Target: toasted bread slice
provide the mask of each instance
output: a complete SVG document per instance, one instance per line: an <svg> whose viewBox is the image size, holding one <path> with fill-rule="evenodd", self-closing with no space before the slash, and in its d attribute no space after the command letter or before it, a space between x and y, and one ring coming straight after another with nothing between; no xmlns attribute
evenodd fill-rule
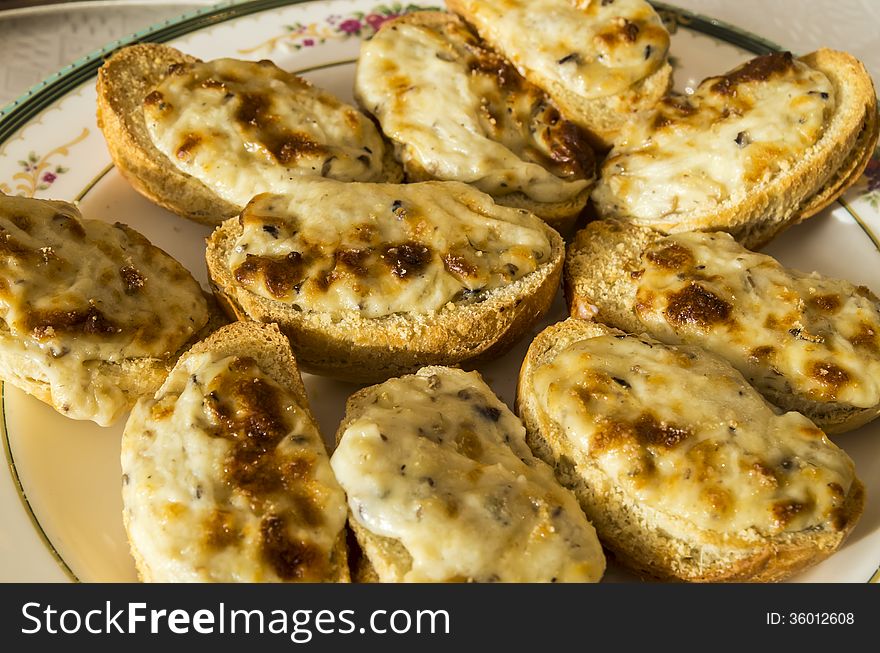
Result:
<svg viewBox="0 0 880 653"><path fill-rule="evenodd" d="M329 180L300 180L291 196L257 196L240 217L226 221L208 240L207 257L209 275L219 301L238 318L277 323L290 339L302 369L347 380L369 382L411 372L427 364L469 364L499 355L515 342L549 307L560 281L564 247L561 237L537 217L525 211L495 205L490 197L459 182L425 182L407 185L342 183Z"/></svg>
<svg viewBox="0 0 880 653"><path fill-rule="evenodd" d="M826 558L838 549L854 527L863 510L864 492L851 460L810 421L798 413L777 414L732 366L698 348L669 346L643 336L632 336L596 323L571 318L546 329L533 342L522 366L517 397L518 412L527 427L529 444L537 456L555 466L558 479L574 491L602 541L627 566L650 577L697 582L736 581L778 581Z"/></svg>
<svg viewBox="0 0 880 653"><path fill-rule="evenodd" d="M603 164L601 179L591 195L599 216L620 218L664 231L725 230L750 249L762 246L787 227L815 214L844 192L862 174L877 141L878 128L876 98L871 78L861 63L847 53L823 49L796 60L788 53L775 53L756 58L722 76L705 79L691 97L665 100L648 119L629 127Z"/></svg>
<svg viewBox="0 0 880 653"><path fill-rule="evenodd" d="M880 300L867 289L843 281L783 268L774 258L744 249L727 234L693 232L669 235L628 223L606 220L594 222L578 233L569 248L565 268L566 295L572 316L595 320L634 333L646 333L665 342L698 345L730 361L769 400L781 408L801 412L830 434L855 429L880 415Z"/></svg>
<svg viewBox="0 0 880 653"><path fill-rule="evenodd" d="M146 582L349 582L345 537L345 496L335 479L294 358L286 339L275 326L241 321L222 328L184 355L154 397L140 400L127 422L122 443L124 521L140 578Z"/></svg>
<svg viewBox="0 0 880 653"><path fill-rule="evenodd" d="M570 228L584 207L595 178L595 160L585 134L574 123L564 120L544 92L521 77L514 67L482 42L470 27L454 14L427 11L407 14L385 23L373 38L362 43L356 76L355 96L363 109L376 117L386 135L395 143L395 151L410 181L445 180L466 182L493 196L497 203L531 211L560 231Z"/></svg>
<svg viewBox="0 0 880 653"><path fill-rule="evenodd" d="M0 315L0 377L72 418L91 420L105 427L124 415L141 395L154 393L175 361L192 343L226 322L212 297L206 297L193 276L175 260L128 226L83 219L77 207L67 202L0 196L0 288L4 297Z"/></svg>
<svg viewBox="0 0 880 653"><path fill-rule="evenodd" d="M152 201L184 217L212 226L238 213L251 197L261 192L278 191L290 177L304 174L359 181L401 181L403 172L372 122L357 110L268 61L256 63L225 59L204 63L167 45L139 44L120 49L99 69L97 85L98 120L114 163L135 189Z"/></svg>
<svg viewBox="0 0 880 653"><path fill-rule="evenodd" d="M331 463L349 499L349 521L364 555L356 575L363 579L384 582L596 582L604 573L605 559L595 533L570 492L559 486L550 468L533 456L526 445L523 425L494 394L477 373L442 367L426 367L413 374L356 392L349 400Z"/></svg>
<svg viewBox="0 0 880 653"><path fill-rule="evenodd" d="M598 149L607 150L613 145L623 127L640 113L651 108L667 93L672 83L672 69L667 60L669 36L659 17L645 0L618 0L613 3L600 2L578 3L568 0L446 0L447 6L473 24L482 37L515 65L525 78L547 92L565 117L585 129Z"/></svg>

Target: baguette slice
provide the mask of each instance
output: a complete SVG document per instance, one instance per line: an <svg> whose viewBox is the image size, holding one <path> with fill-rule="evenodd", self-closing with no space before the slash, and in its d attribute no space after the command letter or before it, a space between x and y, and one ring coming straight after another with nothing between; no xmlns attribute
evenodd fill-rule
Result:
<svg viewBox="0 0 880 653"><path fill-rule="evenodd" d="M227 321L213 298L205 295L192 275L174 259L128 226L83 219L75 205L65 202L0 195L0 377L71 418L91 420L105 427L120 418L141 396L155 392L183 350Z"/></svg>
<svg viewBox="0 0 880 653"><path fill-rule="evenodd" d="M599 324L571 318L546 329L533 341L522 366L516 407L528 430L528 443L537 456L555 466L558 479L574 491L602 541L627 567L651 577L697 582L734 581L778 581L829 556L841 546L862 513L865 493L851 460L805 417L797 413L777 414L732 366L697 348L667 346L643 336L631 336Z"/></svg>
<svg viewBox="0 0 880 653"><path fill-rule="evenodd" d="M628 223L605 220L591 223L577 234L568 250L565 268L566 295L572 316L598 321L634 333L645 332L669 344L682 343L699 346L729 360L768 400L783 409L802 412L827 433L841 433L859 427L880 415L880 300L867 289L842 281L783 268L774 258L746 250L725 233L686 233L669 235Z"/></svg>
<svg viewBox="0 0 880 653"><path fill-rule="evenodd" d="M599 216L620 218L667 232L706 230L726 230L746 247L759 248L786 228L824 209L858 179L868 163L878 137L876 96L871 78L862 64L847 53L823 49L795 60L788 52L760 56L724 75L706 79L688 99L667 99L650 117L628 128L603 164L601 179L591 195Z"/></svg>
<svg viewBox="0 0 880 653"><path fill-rule="evenodd" d="M592 137L595 147L607 151L614 143L625 125L653 107L672 86L672 68L667 59L669 36L659 17L650 5L642 0L617 0L613 3L600 2L580 3L569 0L446 0L447 7L475 26L481 37L512 62L526 79L548 93L565 117L579 125Z"/></svg>
<svg viewBox="0 0 880 653"><path fill-rule="evenodd" d="M406 185L364 184L301 180L291 196L257 196L239 218L228 220L211 235L207 249L208 271L218 300L237 318L277 323L289 337L303 370L359 382L379 381L416 370L425 364L470 364L502 354L548 309L561 278L564 243L557 233L529 212L495 205L489 196L458 182L426 182Z"/></svg>
<svg viewBox="0 0 880 653"><path fill-rule="evenodd" d="M222 328L184 355L154 397L140 400L126 425L122 443L124 522L139 575L144 582L349 582L345 535L345 498L330 469L328 457L288 342L275 326L241 321Z"/></svg>
<svg viewBox="0 0 880 653"><path fill-rule="evenodd" d="M511 64L486 46L474 32L454 14L427 11L407 14L385 23L375 36L362 44L355 82L355 95L361 107L375 117L394 144L397 158L402 162L409 181L448 180L469 183L492 196L498 204L530 210L560 232L570 228L586 204L595 176L595 159L584 132L561 116L544 92L522 78Z"/></svg>
<svg viewBox="0 0 880 653"><path fill-rule="evenodd" d="M488 582L595 582L601 578L606 563L594 530L583 515L574 497L557 483L550 468L530 454L522 424L476 373L435 366L359 391L349 399L331 463L349 499L349 523L364 554L355 577L366 582Z"/></svg>
<svg viewBox="0 0 880 653"><path fill-rule="evenodd" d="M220 60L206 64L169 46L157 44L138 44L118 50L99 70L97 84L97 118L115 165L138 192L152 201L184 217L211 226L238 213L254 194L280 189L292 175L310 174L365 181L401 181L402 171L374 125L363 114L301 78L281 70L268 61L256 63ZM159 117L167 118L165 151L157 147L145 116L145 105ZM185 107L188 98L206 106L202 110ZM200 65L195 82L175 80L191 74ZM155 90L164 83L178 95L168 97L169 89ZM318 125L311 132L305 125ZM174 150L173 161L166 147Z"/></svg>

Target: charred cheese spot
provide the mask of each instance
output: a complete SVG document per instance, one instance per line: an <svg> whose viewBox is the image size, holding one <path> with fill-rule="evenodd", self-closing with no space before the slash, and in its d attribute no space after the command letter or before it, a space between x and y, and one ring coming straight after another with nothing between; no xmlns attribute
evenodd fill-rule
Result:
<svg viewBox="0 0 880 653"><path fill-rule="evenodd" d="M591 447L594 451L599 452L614 448L624 448L629 444L636 443L645 447L673 448L688 438L691 434L689 430L664 421L659 421L651 412L644 412L633 421L621 421L613 420L605 422L595 433L591 441ZM587 405L592 397L588 397Z"/></svg>
<svg viewBox="0 0 880 653"><path fill-rule="evenodd" d="M878 328L868 323L863 322L859 324L857 333L848 339L854 346L867 348L875 353L880 352L880 344L878 344Z"/></svg>
<svg viewBox="0 0 880 653"><path fill-rule="evenodd" d="M240 103L235 117L245 128L247 132L253 132L251 137L273 156L278 163L287 165L303 156L330 154L326 149L306 134L283 127L283 122L280 116L273 110L271 97L267 94L243 93L240 97ZM347 122L351 122L351 117L346 117ZM343 114L348 116L348 111Z"/></svg>
<svg viewBox="0 0 880 653"><path fill-rule="evenodd" d="M691 435L690 430L676 425L658 421L656 417L649 413L644 413L635 421L635 432L640 442L645 444L670 448L679 444Z"/></svg>
<svg viewBox="0 0 880 653"><path fill-rule="evenodd" d="M810 305L816 309L830 313L837 312L841 306L841 300L839 296L832 294L825 294L812 297L809 300Z"/></svg>
<svg viewBox="0 0 880 653"><path fill-rule="evenodd" d="M555 109L549 112L549 123L551 127L543 132L542 138L547 149L551 160L557 164L559 176L590 179L595 175L595 156L580 128L570 122L559 119Z"/></svg>
<svg viewBox="0 0 880 653"><path fill-rule="evenodd" d="M400 278L407 278L417 274L423 270L432 259L431 249L419 243L411 242L406 242L399 245L387 247L381 258L390 266L392 274Z"/></svg>
<svg viewBox="0 0 880 653"><path fill-rule="evenodd" d="M182 142L177 146L175 154L178 159L185 160L191 156L193 150L198 147L202 140L202 136L192 133L184 135Z"/></svg>
<svg viewBox="0 0 880 653"><path fill-rule="evenodd" d="M367 249L351 249L335 252L336 259L356 276L364 277L369 274L368 260L373 253Z"/></svg>
<svg viewBox="0 0 880 653"><path fill-rule="evenodd" d="M534 457L525 442L525 430L517 418L494 395L477 374L447 368L432 374L418 374L390 380L376 389L371 401L348 419L331 464L352 505L352 520L372 533L394 539L413 558L410 568L399 572L377 569L382 581L442 582L529 581L597 581L604 567L600 546L573 495L559 485L549 467Z"/></svg>
<svg viewBox="0 0 880 653"><path fill-rule="evenodd" d="M128 294L134 294L140 291L144 287L146 280L144 276L133 266L128 265L119 269L119 273L122 278L125 288L125 292Z"/></svg>
<svg viewBox="0 0 880 653"><path fill-rule="evenodd" d="M147 106L155 107L160 110L164 110L167 106L164 100L164 97L162 93L158 91L151 91L144 99L144 104Z"/></svg>
<svg viewBox="0 0 880 653"><path fill-rule="evenodd" d="M496 197L520 192L539 202L557 202L573 198L587 188L595 173L594 157L583 130L563 118L544 93L524 79L510 62L487 47L465 22L452 18L439 24L419 25L393 22L385 25L364 47L357 74L356 87L359 98L375 114L389 138L398 143L406 170L423 177L466 182Z"/></svg>
<svg viewBox="0 0 880 653"><path fill-rule="evenodd" d="M25 215L18 214L14 214L9 218L12 223L19 229L26 232L31 228L31 222L29 218Z"/></svg>
<svg viewBox="0 0 880 653"><path fill-rule="evenodd" d="M793 519L808 507L802 503L790 500L788 501L781 501L774 504L771 508L772 517L776 526L779 530L783 530Z"/></svg>
<svg viewBox="0 0 880 653"><path fill-rule="evenodd" d="M689 267L693 265L694 259L690 251L685 247L678 243L672 243L657 250L649 250L646 255L647 260L656 265L665 268L675 270Z"/></svg>
<svg viewBox="0 0 880 653"><path fill-rule="evenodd" d="M292 251L282 258L273 258L248 254L244 262L235 269L234 274L236 280L244 286L253 286L259 283L264 284L271 296L277 299L283 299L289 296L298 284L303 280L306 267L300 252Z"/></svg>
<svg viewBox="0 0 880 653"><path fill-rule="evenodd" d="M759 484L764 487L771 488L775 488L779 486L779 481L776 474L772 468L768 467L761 462L756 462L752 464L750 471L753 476L758 479Z"/></svg>
<svg viewBox="0 0 880 653"><path fill-rule="evenodd" d="M446 254L443 258L445 268L452 273L461 277L469 277L476 276L478 271L476 267L470 263L464 256L452 254Z"/></svg>
<svg viewBox="0 0 880 653"><path fill-rule="evenodd" d="M698 283L692 283L681 290L669 295L665 312L670 323L683 326L687 325L702 329L706 329L718 323L728 321L733 306Z"/></svg>
<svg viewBox="0 0 880 653"><path fill-rule="evenodd" d="M572 2L568 0L467 0L464 13L482 30L491 31L493 39L502 51L510 53L516 66L555 86L566 88L580 97L591 99L621 93L659 68L665 60L670 38L658 17L649 4L641 0L618 0L614 2Z"/></svg>
<svg viewBox="0 0 880 653"><path fill-rule="evenodd" d="M84 310L58 311L33 311L28 314L27 319L29 330L35 339L43 341L60 335L74 334L97 335L114 335L122 332L122 328L106 316L101 310L94 306L90 306Z"/></svg>
<svg viewBox="0 0 880 653"><path fill-rule="evenodd" d="M764 346L760 346L753 349L749 352L749 361L755 364L761 364L772 360L776 353L776 348L772 346L766 345Z"/></svg>
<svg viewBox="0 0 880 653"><path fill-rule="evenodd" d="M811 378L819 383L822 388L822 393L833 399L836 397L842 387L851 383L851 375L846 370L831 362L814 362L808 366L808 373Z"/></svg>
<svg viewBox="0 0 880 653"><path fill-rule="evenodd" d="M640 30L638 25L624 18L621 18L605 26L596 34L595 38L607 47L612 47L621 43L635 43L638 38Z"/></svg>
<svg viewBox="0 0 880 653"><path fill-rule="evenodd" d="M473 430L467 428L463 428L456 433L455 440L455 446L460 453L468 458L477 459L482 455L483 449L480 439Z"/></svg>
<svg viewBox="0 0 880 653"><path fill-rule="evenodd" d="M769 80L775 76L780 76L786 73L794 71L794 60L791 52L776 52L765 55L759 56L727 74L716 78L711 87L712 91L725 95L735 95L738 86L750 82Z"/></svg>
<svg viewBox="0 0 880 653"><path fill-rule="evenodd" d="M214 510L203 526L206 546L213 549L222 549L230 546L240 541L242 535L236 525L234 514L228 510L218 509Z"/></svg>
<svg viewBox="0 0 880 653"><path fill-rule="evenodd" d="M291 536L287 528L286 520L282 517L271 515L263 519L260 529L262 540L262 553L280 579L288 581L302 581L319 579L324 576L328 561L326 554L314 545Z"/></svg>

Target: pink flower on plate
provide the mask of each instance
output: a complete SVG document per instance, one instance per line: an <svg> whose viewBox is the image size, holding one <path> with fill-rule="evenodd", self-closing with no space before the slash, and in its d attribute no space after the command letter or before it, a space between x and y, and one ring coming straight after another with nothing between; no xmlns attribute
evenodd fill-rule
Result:
<svg viewBox="0 0 880 653"><path fill-rule="evenodd" d="M393 13L388 15L370 14L365 17L366 22L374 31L378 31L382 24L398 16L399 15Z"/></svg>
<svg viewBox="0 0 880 653"><path fill-rule="evenodd" d="M359 20L350 18L341 22L339 25L339 30L347 34L354 34L358 33L362 29L362 25Z"/></svg>
<svg viewBox="0 0 880 653"><path fill-rule="evenodd" d="M868 191L880 190L880 150L876 150L872 158L869 162L864 173L868 181Z"/></svg>
<svg viewBox="0 0 880 653"><path fill-rule="evenodd" d="M42 181L48 184L53 183L57 179L57 175L51 172L45 172L42 177Z"/></svg>
<svg viewBox="0 0 880 653"><path fill-rule="evenodd" d="M315 43L314 39L310 38L306 39L304 39L302 43L303 46L310 47L315 45Z"/></svg>

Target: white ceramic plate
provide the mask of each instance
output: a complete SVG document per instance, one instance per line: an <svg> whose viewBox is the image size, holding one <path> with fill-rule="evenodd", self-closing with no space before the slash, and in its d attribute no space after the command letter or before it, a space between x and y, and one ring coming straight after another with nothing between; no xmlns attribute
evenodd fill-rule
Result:
<svg viewBox="0 0 880 653"><path fill-rule="evenodd" d="M7 384L2 394L2 441L8 466L0 470L0 581L43 581L52 580L131 581L136 579L121 520L119 446L122 424L108 429L70 420ZM208 229L178 218L141 198L113 168L95 119L94 74L102 59L120 41L63 70L0 112L0 190L7 193L78 201L86 217L127 222L186 265L205 285L204 242ZM288 0L259 0L210 8L159 26L134 38L165 42L204 59L228 56L253 59L270 58L350 101L354 62L361 39L369 37L383 20L414 6L377 5L375 0L343 0L304 3ZM865 178L831 209L784 234L768 249L787 265L845 278L880 291L880 162L875 158ZM836 439L854 459L868 492L867 511L842 551L795 580L866 582L877 575L880 551L880 422ZM721 73L752 55L773 49L774 45L731 27L661 5L673 35L672 46L678 89L686 91L707 75ZM352 385L306 376L310 399L326 436L334 434ZM485 377L504 400L512 406L515 380L527 343L523 342L504 358L482 368ZM559 298L549 316L535 331L565 315ZM624 577L611 570L609 579Z"/></svg>

